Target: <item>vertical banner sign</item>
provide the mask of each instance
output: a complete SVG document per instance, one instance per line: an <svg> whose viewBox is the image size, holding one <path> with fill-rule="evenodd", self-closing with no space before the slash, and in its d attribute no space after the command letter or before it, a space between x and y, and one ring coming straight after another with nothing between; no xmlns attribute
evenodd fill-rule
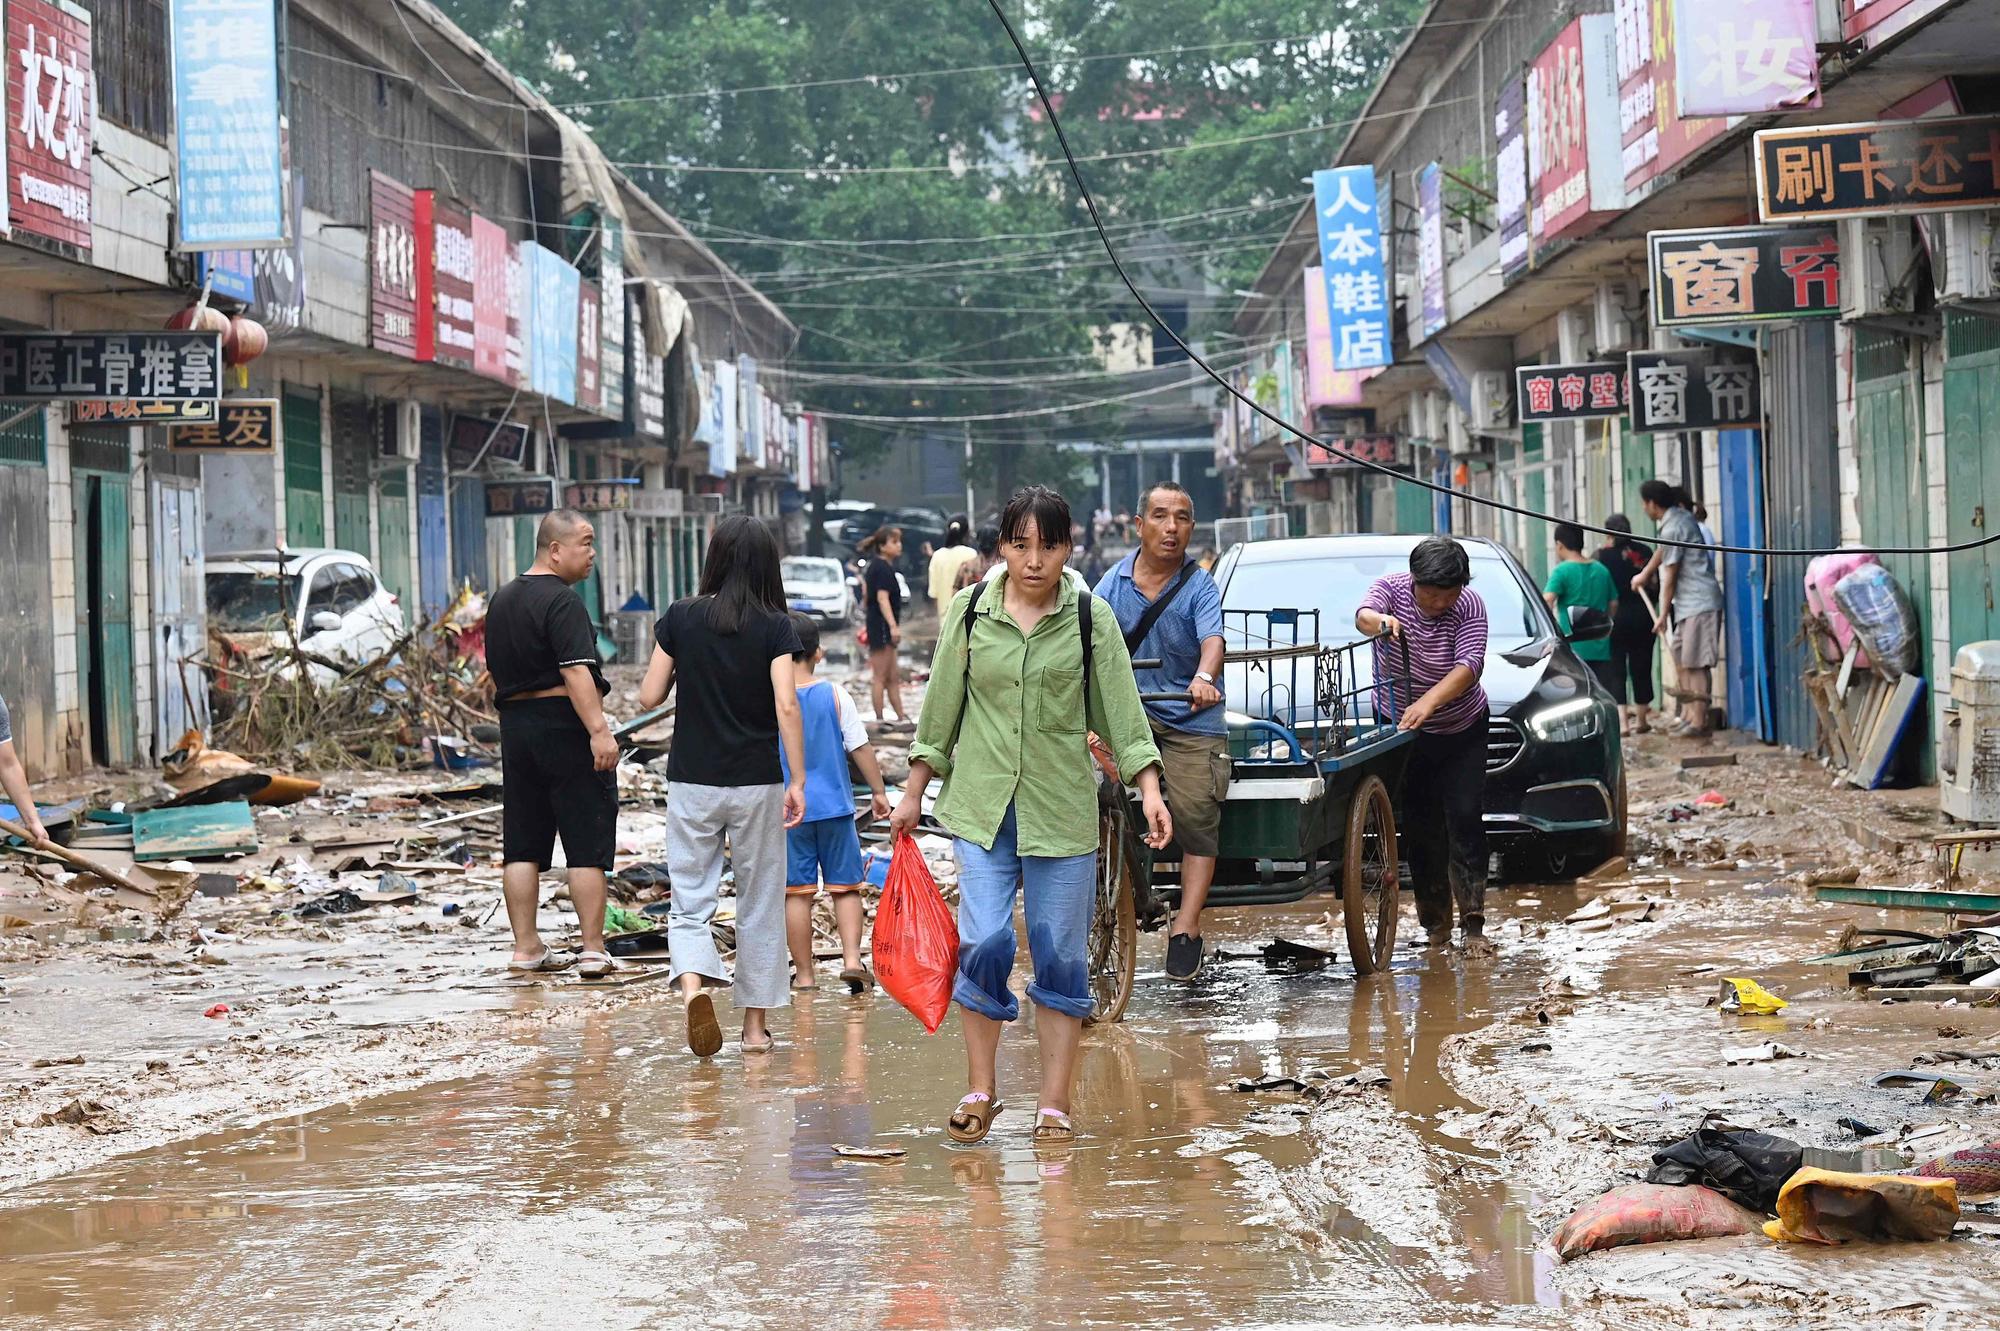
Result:
<svg viewBox="0 0 2000 1331"><path fill-rule="evenodd" d="M435 191L430 189L414 190L413 209L414 265L413 270L415 345L415 359L428 362L435 360L436 340L435 297L436 236L435 225Z"/></svg>
<svg viewBox="0 0 2000 1331"><path fill-rule="evenodd" d="M434 359L437 363L464 370L474 370L476 353L476 269L471 214L464 209L449 203L436 203L433 218Z"/></svg>
<svg viewBox="0 0 2000 1331"><path fill-rule="evenodd" d="M377 349L413 359L416 354L416 284L415 193L411 188L378 171L370 171L371 345Z"/></svg>
<svg viewBox="0 0 2000 1331"><path fill-rule="evenodd" d="M625 392L626 309L623 224L616 219L606 218L602 226L600 264L600 412L613 420L627 419Z"/></svg>
<svg viewBox="0 0 2000 1331"><path fill-rule="evenodd" d="M1682 70L1675 43L1676 13L1683 0L1616 0L1616 48L1622 164L1626 189L1634 198L1653 180L1675 168L1691 154L1723 133L1729 122L1723 117L1685 118L1679 113Z"/></svg>
<svg viewBox="0 0 2000 1331"><path fill-rule="evenodd" d="M644 326L643 303L636 291L627 291L626 302L629 314L627 338L629 417L634 435L656 439L663 438L666 434L664 357L652 355Z"/></svg>
<svg viewBox="0 0 2000 1331"><path fill-rule="evenodd" d="M1534 61L1528 73L1528 94L1532 107L1529 164L1532 203L1531 236L1536 243L1574 237L1592 230L1624 207L1624 178L1619 130L1615 20L1607 13L1574 19Z"/></svg>
<svg viewBox="0 0 2000 1331"><path fill-rule="evenodd" d="M290 239L282 243L253 251L255 280L255 307L261 321L274 339L302 328L306 297L306 276L303 255L303 180L293 171L289 183Z"/></svg>
<svg viewBox="0 0 2000 1331"><path fill-rule="evenodd" d="M288 242L279 72L278 7L272 0L167 0L174 104L174 155L177 195L174 213L178 250L277 247Z"/></svg>
<svg viewBox="0 0 2000 1331"><path fill-rule="evenodd" d="M1322 406L1357 406L1363 404L1362 385L1372 373L1367 371L1339 370L1334 367L1333 346L1323 271L1319 266L1308 266L1302 272L1307 332L1307 413ZM1239 401L1234 407L1243 410Z"/></svg>
<svg viewBox="0 0 2000 1331"><path fill-rule="evenodd" d="M470 220L472 256L472 369L482 376L505 382L508 376L508 320L509 240L502 226L474 213Z"/></svg>
<svg viewBox="0 0 2000 1331"><path fill-rule="evenodd" d="M1442 170L1440 162L1432 162L1419 171L1417 181L1419 216L1418 264L1421 289L1421 338L1428 338L1443 329L1447 322L1445 257L1442 194Z"/></svg>
<svg viewBox="0 0 2000 1331"><path fill-rule="evenodd" d="M1317 171L1313 175L1316 216L1336 369L1349 370L1389 365L1392 356L1389 307L1390 293L1385 274L1381 229L1376 200L1376 184L1372 164Z"/></svg>
<svg viewBox="0 0 2000 1331"><path fill-rule="evenodd" d="M576 406L595 412L600 409L602 380L601 373L600 346L602 323L599 288L594 281L580 281L577 311L578 317Z"/></svg>
<svg viewBox="0 0 2000 1331"><path fill-rule="evenodd" d="M533 242L509 242L507 246L505 346L505 373L502 380L511 387L526 387L529 382L530 349L524 323L530 306L528 251Z"/></svg>
<svg viewBox="0 0 2000 1331"><path fill-rule="evenodd" d="M7 113L6 153L7 219L13 233L31 233L87 251L91 249L92 155L96 98L92 62L91 13L66 0L13 0L5 6Z"/></svg>
<svg viewBox="0 0 2000 1331"><path fill-rule="evenodd" d="M734 423L739 449L738 456L760 467L763 461L763 421L761 411L761 396L758 380L759 365L755 357L744 355L739 357L735 374L739 385L738 410Z"/></svg>
<svg viewBox="0 0 2000 1331"><path fill-rule="evenodd" d="M1500 258L1503 280L1510 281L1526 270L1530 260L1529 241L1525 72L1516 72L1504 81L1499 91L1494 120L1496 151L1496 223L1500 238Z"/></svg>
<svg viewBox="0 0 2000 1331"><path fill-rule="evenodd" d="M718 447L722 454L721 470L717 471L713 453L711 457L711 473L723 475L734 473L739 452L738 412L740 401L737 365L725 359L717 359L712 388L717 416Z"/></svg>
<svg viewBox="0 0 2000 1331"><path fill-rule="evenodd" d="M1942 6L1946 0L1840 0L1843 35L1850 41L1864 38L1871 48L1908 29Z"/></svg>
<svg viewBox="0 0 2000 1331"><path fill-rule="evenodd" d="M578 308L580 300L580 275L577 269L555 252L538 244L523 244L532 265L531 312L532 342L529 381L532 391L571 405L577 400L578 368Z"/></svg>
<svg viewBox="0 0 2000 1331"><path fill-rule="evenodd" d="M1820 107L1821 101L1816 51L1817 31L1816 0L1677 0L1676 43L1683 63L1678 88L1678 112L1683 118Z"/></svg>
<svg viewBox="0 0 2000 1331"><path fill-rule="evenodd" d="M1658 327L1748 323L1811 317L1837 317L1840 312L1840 245L1835 223L1787 227L1743 227L1650 232L1648 236L1650 288L1653 294L1653 324Z"/></svg>

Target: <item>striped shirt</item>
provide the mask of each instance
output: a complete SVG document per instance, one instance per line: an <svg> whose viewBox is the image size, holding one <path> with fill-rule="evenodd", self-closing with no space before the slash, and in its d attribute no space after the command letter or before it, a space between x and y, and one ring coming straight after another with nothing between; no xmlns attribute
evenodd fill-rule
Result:
<svg viewBox="0 0 2000 1331"><path fill-rule="evenodd" d="M1404 653L1385 636L1375 643L1375 679L1395 681L1396 687L1378 691L1378 708L1395 721L1410 698L1420 698L1460 665L1473 671L1476 683L1462 695L1440 708L1423 729L1440 734L1458 733L1485 722L1489 701L1476 679L1483 671L1488 639L1488 621L1482 599L1468 586L1449 612L1435 619L1424 616L1416 604L1412 574L1402 573L1378 578L1362 601L1362 608L1395 617L1403 627L1410 679L1407 689L1400 684Z"/></svg>

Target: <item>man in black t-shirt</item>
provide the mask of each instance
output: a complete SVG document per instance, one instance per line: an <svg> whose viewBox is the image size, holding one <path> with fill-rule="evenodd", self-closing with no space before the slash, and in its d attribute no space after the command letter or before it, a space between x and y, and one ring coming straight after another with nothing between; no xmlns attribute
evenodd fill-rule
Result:
<svg viewBox="0 0 2000 1331"><path fill-rule="evenodd" d="M617 802L614 770L620 753L600 703L609 687L602 676L594 626L573 586L588 576L595 562L594 528L579 512L563 509L548 514L539 526L534 566L493 594L486 619L486 651L500 718L503 777L503 890L515 942L509 969L520 972L558 970L576 962L586 979L608 974L614 967L603 940L607 874L613 864ZM583 950L576 958L552 950L541 941L536 925L539 874L549 867L556 835L560 834L569 871L569 891L580 920Z"/></svg>

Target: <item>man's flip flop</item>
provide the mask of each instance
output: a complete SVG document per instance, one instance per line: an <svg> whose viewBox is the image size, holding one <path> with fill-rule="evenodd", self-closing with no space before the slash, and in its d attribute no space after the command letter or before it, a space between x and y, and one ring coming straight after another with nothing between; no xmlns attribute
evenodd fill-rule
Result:
<svg viewBox="0 0 2000 1331"><path fill-rule="evenodd" d="M529 974L562 971L575 963L576 958L569 954L545 947L537 957L525 960L510 959L507 965L508 972L518 974Z"/></svg>
<svg viewBox="0 0 2000 1331"><path fill-rule="evenodd" d="M687 1040L689 1050L702 1059L711 1057L721 1050L722 1044L722 1033L716 1018L712 997L705 992L698 992L686 1002Z"/></svg>
<svg viewBox="0 0 2000 1331"><path fill-rule="evenodd" d="M947 1133L953 1140L962 1144L974 1144L983 1140L989 1133L993 1119L1004 1109L1004 1105L993 1097L982 1095L967 1095L958 1105L947 1122Z"/></svg>

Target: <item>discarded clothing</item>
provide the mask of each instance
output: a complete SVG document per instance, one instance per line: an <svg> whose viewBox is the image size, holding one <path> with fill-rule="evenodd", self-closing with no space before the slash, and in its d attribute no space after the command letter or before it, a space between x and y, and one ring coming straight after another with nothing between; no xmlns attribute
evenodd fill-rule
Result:
<svg viewBox="0 0 2000 1331"><path fill-rule="evenodd" d="M1853 1241L1940 1240L1950 1236L1959 1216L1956 1184L1950 1179L1891 1175L1846 1174L1810 1168L1801 1169L1785 1184L1777 1200L1777 1219L1764 1225L1766 1236L1781 1241L1839 1244Z"/></svg>
<svg viewBox="0 0 2000 1331"><path fill-rule="evenodd" d="M1721 982L1720 1010L1727 1013L1769 1014L1777 1012L1788 1006L1787 1002L1766 990L1753 979L1743 978L1726 978Z"/></svg>
<svg viewBox="0 0 2000 1331"><path fill-rule="evenodd" d="M1556 1229L1550 1241L1564 1262L1591 1251L1627 1245L1758 1233L1762 1222L1758 1215L1708 1188L1635 1184L1615 1188L1581 1206Z"/></svg>
<svg viewBox="0 0 2000 1331"><path fill-rule="evenodd" d="M1675 1186L1698 1184L1716 1190L1731 1200L1762 1213L1770 1213L1785 1182L1800 1168L1804 1152L1796 1142L1752 1131L1703 1129L1653 1155L1654 1168L1645 1176L1648 1183Z"/></svg>
<svg viewBox="0 0 2000 1331"><path fill-rule="evenodd" d="M1951 1152L1905 1171L1910 1176L1953 1180L1961 1196L1987 1196L2000 1194L2000 1143L1989 1143Z"/></svg>

